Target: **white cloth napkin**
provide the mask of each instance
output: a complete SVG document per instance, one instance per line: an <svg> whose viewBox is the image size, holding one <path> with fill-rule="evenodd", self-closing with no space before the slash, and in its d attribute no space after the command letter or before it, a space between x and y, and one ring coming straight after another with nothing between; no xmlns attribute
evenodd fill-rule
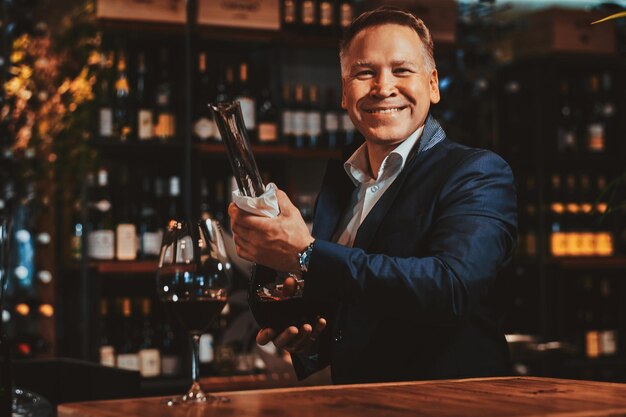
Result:
<svg viewBox="0 0 626 417"><path fill-rule="evenodd" d="M258 197L250 197L241 195L239 190L237 189L232 192L233 202L241 209L250 213L267 217L276 217L280 212L276 194L277 188L273 182L266 185L265 193Z"/></svg>

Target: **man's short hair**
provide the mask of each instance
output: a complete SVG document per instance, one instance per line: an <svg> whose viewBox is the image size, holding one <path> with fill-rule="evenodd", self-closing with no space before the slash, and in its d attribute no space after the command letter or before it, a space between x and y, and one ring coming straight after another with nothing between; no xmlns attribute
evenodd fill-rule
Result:
<svg viewBox="0 0 626 417"><path fill-rule="evenodd" d="M352 41L356 35L366 28L376 26L387 24L395 24L408 27L414 30L420 38L424 55L424 70L430 72L436 68L434 57L434 47L431 35L429 30L422 20L411 13L398 8L387 6L382 6L371 11L365 12L358 16L347 29L340 43L340 60L342 67L342 74L344 71L344 59Z"/></svg>

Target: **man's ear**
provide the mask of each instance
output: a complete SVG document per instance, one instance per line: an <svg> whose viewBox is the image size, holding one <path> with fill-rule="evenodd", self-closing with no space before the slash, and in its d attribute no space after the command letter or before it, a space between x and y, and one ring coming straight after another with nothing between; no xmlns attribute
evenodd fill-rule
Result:
<svg viewBox="0 0 626 417"><path fill-rule="evenodd" d="M440 100L440 94L438 84L438 73L436 69L433 69L430 78L429 82L430 92L430 100L432 104L437 104Z"/></svg>
<svg viewBox="0 0 626 417"><path fill-rule="evenodd" d="M341 88L342 92L341 97L341 108L345 110L347 110L346 100L345 95L345 80L342 76L341 81Z"/></svg>

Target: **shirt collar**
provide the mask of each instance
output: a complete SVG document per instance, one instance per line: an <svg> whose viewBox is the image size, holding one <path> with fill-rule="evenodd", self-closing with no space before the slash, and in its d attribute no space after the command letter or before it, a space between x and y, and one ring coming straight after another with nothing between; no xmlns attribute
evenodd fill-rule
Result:
<svg viewBox="0 0 626 417"><path fill-rule="evenodd" d="M381 180L394 173L402 170L411 151L419 140L424 130L424 124L404 140L385 157L378 172L377 179ZM356 186L373 180L372 176L369 174L370 170L366 143L363 143L350 157L344 164L344 169L352 181Z"/></svg>

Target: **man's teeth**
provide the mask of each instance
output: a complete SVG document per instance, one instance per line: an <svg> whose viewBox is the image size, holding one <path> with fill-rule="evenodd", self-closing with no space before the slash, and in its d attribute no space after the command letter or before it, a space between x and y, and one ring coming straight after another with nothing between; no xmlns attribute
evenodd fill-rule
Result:
<svg viewBox="0 0 626 417"><path fill-rule="evenodd" d="M369 113L388 113L397 112L403 109L401 108L392 108L388 109L372 110L370 110L366 111Z"/></svg>

